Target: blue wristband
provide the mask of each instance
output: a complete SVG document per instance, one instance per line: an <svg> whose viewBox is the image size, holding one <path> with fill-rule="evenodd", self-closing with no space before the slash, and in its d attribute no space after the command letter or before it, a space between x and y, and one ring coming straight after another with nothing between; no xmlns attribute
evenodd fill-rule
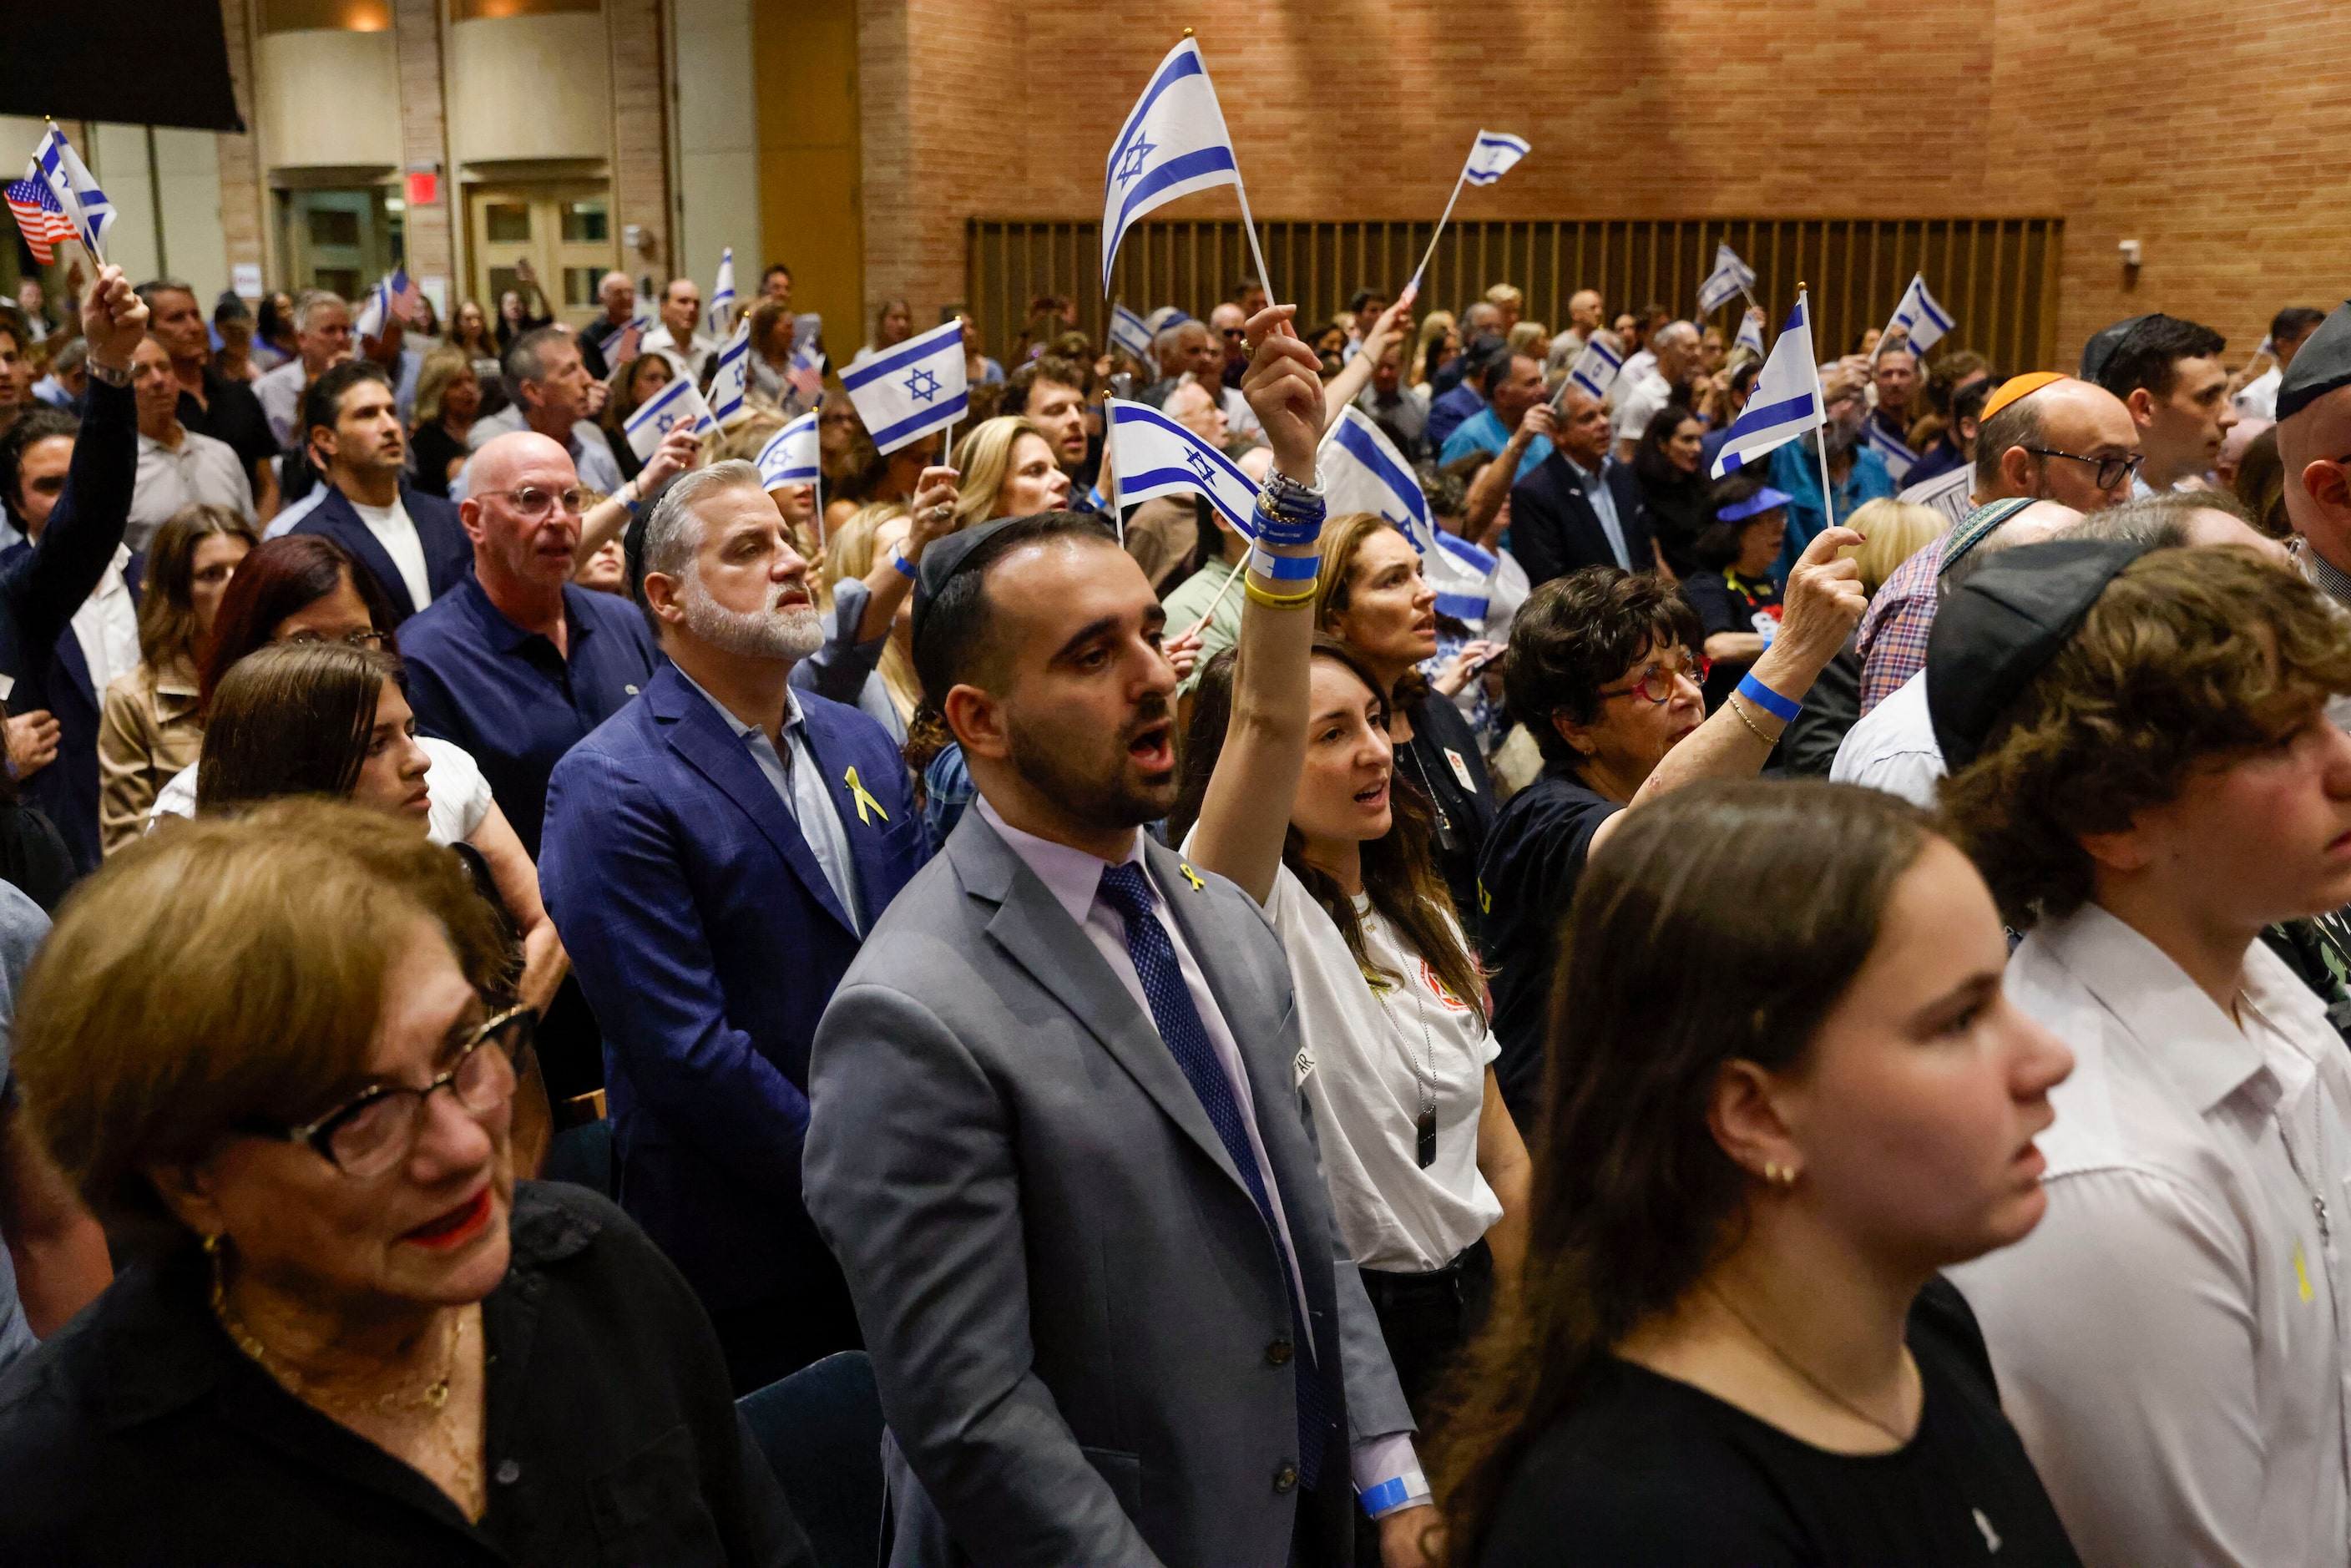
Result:
<svg viewBox="0 0 2351 1568"><path fill-rule="evenodd" d="M1789 699L1762 684L1753 674L1750 673L1741 681L1736 689L1737 694L1784 722L1792 721L1801 713L1801 704Z"/></svg>
<svg viewBox="0 0 2351 1568"><path fill-rule="evenodd" d="M893 547L891 553L890 562L898 572L910 580L917 580L918 574L918 568L906 560L903 553Z"/></svg>
<svg viewBox="0 0 2351 1568"><path fill-rule="evenodd" d="M1261 548L1252 550L1249 562L1250 569L1275 581L1294 582L1314 580L1319 574L1322 561L1321 556L1287 557L1272 555Z"/></svg>
<svg viewBox="0 0 2351 1568"><path fill-rule="evenodd" d="M1360 1494L1359 1500L1365 1515L1375 1519L1385 1513L1395 1511L1409 1501L1414 1494L1407 1483L1407 1478L1398 1477L1388 1480Z"/></svg>
<svg viewBox="0 0 2351 1568"><path fill-rule="evenodd" d="M1318 543L1326 514L1319 506L1307 515L1276 513L1261 501L1253 512L1257 538L1267 544L1285 548Z"/></svg>

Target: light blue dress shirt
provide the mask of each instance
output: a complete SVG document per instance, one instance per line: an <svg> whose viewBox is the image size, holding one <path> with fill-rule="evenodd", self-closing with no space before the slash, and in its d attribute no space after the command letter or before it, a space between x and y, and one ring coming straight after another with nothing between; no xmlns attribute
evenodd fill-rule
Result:
<svg viewBox="0 0 2351 1568"><path fill-rule="evenodd" d="M787 686L785 716L780 734L787 755L780 755L761 727L745 724L681 669L678 673L703 696L744 745L788 810L791 813L827 881L861 936L868 926L858 899L853 857L846 831L807 739L804 717L795 694Z"/></svg>
<svg viewBox="0 0 2351 1568"><path fill-rule="evenodd" d="M1614 459L1604 457L1602 469L1596 473L1585 469L1573 458L1562 455L1564 460L1576 476L1587 500L1597 517L1616 562L1622 570L1632 570L1628 547L1611 487L1605 482L1606 466Z"/></svg>

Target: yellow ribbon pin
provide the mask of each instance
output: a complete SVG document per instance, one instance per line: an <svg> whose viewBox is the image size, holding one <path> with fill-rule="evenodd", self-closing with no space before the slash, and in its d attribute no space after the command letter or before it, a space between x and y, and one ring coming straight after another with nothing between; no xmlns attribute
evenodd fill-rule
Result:
<svg viewBox="0 0 2351 1568"><path fill-rule="evenodd" d="M887 811L862 783L856 767L851 766L845 771L844 781L852 792L861 823L869 823L868 807L885 822L889 820Z"/></svg>
<svg viewBox="0 0 2351 1568"><path fill-rule="evenodd" d="M1179 862L1179 869L1196 892L1204 890L1204 881L1197 872L1187 863Z"/></svg>
<svg viewBox="0 0 2351 1568"><path fill-rule="evenodd" d="M1482 879L1479 879L1476 885L1478 902L1481 913L1491 914L1491 897L1482 883Z"/></svg>
<svg viewBox="0 0 2351 1568"><path fill-rule="evenodd" d="M2297 1280L2300 1298L2305 1304L2314 1301L2314 1291L2305 1266L2305 1255L2301 1241L2297 1239L2293 1249L2293 1262Z"/></svg>

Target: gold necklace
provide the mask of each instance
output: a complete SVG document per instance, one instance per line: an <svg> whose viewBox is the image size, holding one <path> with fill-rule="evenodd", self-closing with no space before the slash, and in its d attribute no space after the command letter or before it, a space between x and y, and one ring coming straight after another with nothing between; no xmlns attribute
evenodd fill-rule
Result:
<svg viewBox="0 0 2351 1568"><path fill-rule="evenodd" d="M1760 1330L1709 1279L1703 1281L1704 1287L1759 1345L1811 1387L1850 1414L1879 1430L1901 1446L1907 1447L1916 1434L1905 1435L1829 1386L1781 1348Z"/></svg>
<svg viewBox="0 0 2351 1568"><path fill-rule="evenodd" d="M207 1239L206 1249L212 1259L211 1303L215 1315L240 1350L298 1396L349 1409L351 1402L312 1383L299 1370L268 1350L230 1305L226 1295L224 1260L214 1239ZM372 1404L381 1414L396 1415L404 1404L436 1413L445 1406L451 1390L466 1314L461 1312L452 1314L445 1340L444 1362L440 1376L428 1384L412 1398L402 1385L378 1396Z"/></svg>

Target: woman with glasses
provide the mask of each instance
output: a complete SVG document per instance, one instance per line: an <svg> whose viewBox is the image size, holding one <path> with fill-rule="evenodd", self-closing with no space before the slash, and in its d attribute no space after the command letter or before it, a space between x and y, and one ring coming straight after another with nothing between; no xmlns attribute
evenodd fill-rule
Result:
<svg viewBox="0 0 2351 1568"><path fill-rule="evenodd" d="M149 545L145 588L137 618L141 658L136 669L116 679L106 690L97 743L99 775L99 824L103 852L114 853L142 835L153 801L164 782L197 759L204 725L198 703L198 659L235 570L259 542L251 527L228 509L199 502L183 508L163 523Z"/></svg>
<svg viewBox="0 0 2351 1568"><path fill-rule="evenodd" d="M10 1372L0 1406L0 1540L9 1559L49 1563L711 1563L778 1564L807 1557L768 1467L744 1438L716 1340L689 1286L617 1207L580 1187L517 1180L512 1128L516 1068L531 1017L495 997L504 951L492 915L453 861L388 819L346 806L284 801L238 821L202 821L148 840L108 862L68 906L32 968L17 1016L16 1071L28 1123L130 1262L101 1298Z"/></svg>
<svg viewBox="0 0 2351 1568"><path fill-rule="evenodd" d="M1496 1069L1504 1098L1521 1124L1531 1124L1540 1099L1558 932L1590 854L1612 835L1623 815L1701 778L1751 776L1761 768L1818 674L1840 649L1865 606L1855 564L1836 555L1861 537L1835 527L1814 538L1790 577L1779 633L1716 714L1704 712L1704 625L1678 586L1656 575L1588 566L1541 585L1518 612L1503 663L1504 696L1512 719L1528 729L1544 762L1543 774L1503 806L1486 839L1479 870L1485 948L1501 1052Z"/></svg>

